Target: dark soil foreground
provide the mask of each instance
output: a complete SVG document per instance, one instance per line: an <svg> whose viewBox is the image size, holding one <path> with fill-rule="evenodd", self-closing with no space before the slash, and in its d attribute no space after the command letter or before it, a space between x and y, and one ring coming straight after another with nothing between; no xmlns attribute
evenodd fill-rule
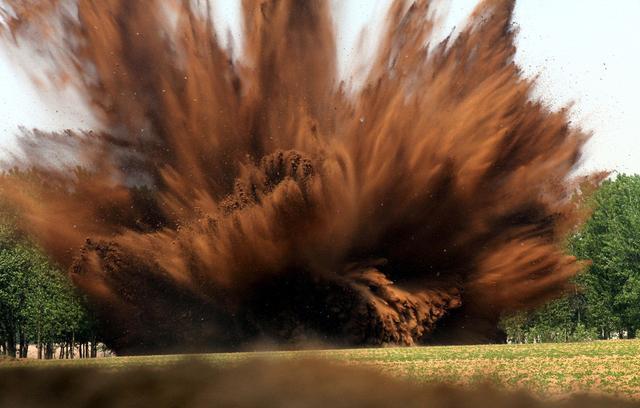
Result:
<svg viewBox="0 0 640 408"><path fill-rule="evenodd" d="M617 400L592 396L578 395L557 401L541 401L523 393L505 393L490 387L479 387L475 389L458 389L443 385L424 385L392 379L383 375L361 369L314 361L278 362L253 362L222 368L196 361L186 361L177 365L106 370L97 368L51 367L40 368L24 367L0 369L0 407L7 407L195 407L380 407L492 408L511 407L578 407L582 408L611 407L640 407L640 402Z"/></svg>

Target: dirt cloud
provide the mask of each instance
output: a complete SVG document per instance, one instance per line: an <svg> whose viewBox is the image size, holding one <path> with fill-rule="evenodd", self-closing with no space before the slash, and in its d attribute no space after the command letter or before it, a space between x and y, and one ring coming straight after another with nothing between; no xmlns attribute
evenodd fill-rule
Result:
<svg viewBox="0 0 640 408"><path fill-rule="evenodd" d="M563 239L580 218L570 178L588 136L569 125L566 111L553 112L532 98L532 84L512 61L515 51L511 1L483 1L457 37L437 44L430 39L436 22L431 1L395 1L388 12L387 27L361 89L352 90L337 75L335 34L328 1L243 1L244 47L238 59L217 38L208 2L105 0L8 0L4 10L4 39L47 60L52 82L78 91L99 121L101 130L52 134L29 130L20 141L25 154L16 159L30 173L2 180L3 195L23 210L24 225L53 258L65 266L100 316L105 341L120 354L192 349L205 350L238 348L264 338L285 343L311 338L338 344L366 345L498 340L496 320L502 311L531 307L563 292L581 265L562 251ZM50 164L53 152L84 166Z"/></svg>

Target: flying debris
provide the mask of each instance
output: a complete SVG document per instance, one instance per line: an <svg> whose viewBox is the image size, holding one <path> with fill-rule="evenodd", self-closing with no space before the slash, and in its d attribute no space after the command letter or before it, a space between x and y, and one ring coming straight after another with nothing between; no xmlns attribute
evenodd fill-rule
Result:
<svg viewBox="0 0 640 408"><path fill-rule="evenodd" d="M52 83L79 91L101 127L91 132L23 132L17 163L29 176L2 178L1 193L23 211L23 226L68 272L98 314L106 344L120 354L198 350L237 349L265 339L289 345L310 339L336 344L361 345L440 343L500 340L497 320L501 312L532 307L562 293L582 265L563 251L562 243L582 215L571 197L576 183L571 179L588 135L569 125L566 111L552 111L532 97L533 80L526 79L514 61L513 1L483 1L457 36L435 44L431 35L437 24L431 1L395 1L389 9L385 30L362 87L352 89L337 76L335 27L326 0L242 1L244 47L238 58L219 42L208 4L168 0L42 0L38 1L6 0L3 39L50 62ZM53 164L45 158L53 152L74 158L73 165Z"/></svg>

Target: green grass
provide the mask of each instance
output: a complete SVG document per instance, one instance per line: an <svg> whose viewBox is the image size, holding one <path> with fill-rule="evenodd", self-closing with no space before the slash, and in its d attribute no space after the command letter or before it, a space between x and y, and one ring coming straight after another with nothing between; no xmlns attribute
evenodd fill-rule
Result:
<svg viewBox="0 0 640 408"><path fill-rule="evenodd" d="M510 389L526 389L541 395L560 395L577 391L596 392L640 398L640 340L558 344L458 346L329 350L313 351L290 351L239 353L224 353L191 355L187 357L203 359L213 364L226 366L257 358L273 360L294 359L326 359L344 364L361 366L380 371L392 376L409 378L414 381L439 382L444 381L465 385L488 381ZM30 366L37 367L82 366L96 366L111 369L144 365L161 366L183 360L185 355L167 355L165 356L117 357L85 360L13 361L2 363L0 367Z"/></svg>

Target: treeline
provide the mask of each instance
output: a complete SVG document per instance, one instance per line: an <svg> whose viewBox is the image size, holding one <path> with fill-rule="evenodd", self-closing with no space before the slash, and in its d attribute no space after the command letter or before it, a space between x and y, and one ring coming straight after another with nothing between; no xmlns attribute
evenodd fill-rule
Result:
<svg viewBox="0 0 640 408"><path fill-rule="evenodd" d="M591 262L584 272L575 279L576 289L561 299L552 302L535 311L505 316L501 323L508 337L508 341L516 343L578 341L591 339L634 338L640 326L640 175L619 175L615 179L605 181L588 202L593 214L583 227L567 243L568 249L577 257Z"/></svg>
<svg viewBox="0 0 640 408"><path fill-rule="evenodd" d="M30 344L37 349L37 357L46 359L96 357L99 343L92 319L79 296L72 286L68 278L51 264L42 252L14 229L11 222L0 216L0 352L6 356L23 358L27 357Z"/></svg>

